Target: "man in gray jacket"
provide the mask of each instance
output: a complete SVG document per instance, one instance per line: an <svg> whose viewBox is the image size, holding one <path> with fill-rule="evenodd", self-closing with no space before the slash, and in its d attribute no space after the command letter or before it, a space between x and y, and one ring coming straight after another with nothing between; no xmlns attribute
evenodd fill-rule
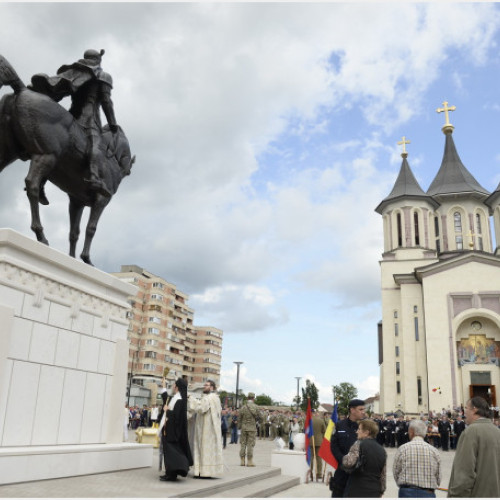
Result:
<svg viewBox="0 0 500 500"><path fill-rule="evenodd" d="M455 458L453 463L448 492L448 497L500 497L500 429L494 426L489 418L490 410L487 402L482 397L474 397L467 402L465 409L465 418L468 426L462 434L458 443Z"/></svg>

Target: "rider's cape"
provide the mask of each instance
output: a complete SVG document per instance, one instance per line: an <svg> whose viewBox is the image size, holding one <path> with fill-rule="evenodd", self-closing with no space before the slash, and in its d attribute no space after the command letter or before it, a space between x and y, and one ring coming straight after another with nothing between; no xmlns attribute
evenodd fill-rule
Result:
<svg viewBox="0 0 500 500"><path fill-rule="evenodd" d="M70 65L63 65L58 71L56 76L50 77L46 74L36 74L32 77L30 89L42 93L50 97L57 102L67 96L75 94L83 85L92 80L98 80L112 87L112 80L110 75L104 72L100 66L95 66L89 65L85 59L82 59Z"/></svg>

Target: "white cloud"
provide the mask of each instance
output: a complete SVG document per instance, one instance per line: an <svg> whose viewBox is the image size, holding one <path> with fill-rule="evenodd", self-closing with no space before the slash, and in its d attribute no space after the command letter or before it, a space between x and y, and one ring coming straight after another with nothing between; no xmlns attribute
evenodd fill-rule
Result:
<svg viewBox="0 0 500 500"><path fill-rule="evenodd" d="M262 394L270 394L267 392L270 388L265 385L262 380L255 378L251 378L247 375L248 371L247 367L244 365L240 365L239 378L239 382L238 386L246 395L249 392L253 392L257 395ZM237 366L233 364L230 370L221 370L220 390L234 393L236 390Z"/></svg>
<svg viewBox="0 0 500 500"><path fill-rule="evenodd" d="M318 175L320 181L310 187L297 183L275 186L273 205L252 189L251 175L261 168L256 157L286 130L292 117L298 131L326 131L323 116L316 122L320 110L334 111L358 104L370 123L390 123L393 128L417 111L421 92L433 82L450 47L460 46L463 56L478 64L484 62L497 16L493 7L483 4L452 6L413 4L381 9L379 5L309 4L152 4L143 10L139 4L56 4L26 5L3 4L0 8L7 29L3 51L26 80L36 71L54 72L59 65L77 59L89 43L107 49L102 65L114 76L114 100L118 119L128 133L137 161L132 176L126 179L100 222L94 246L94 260L99 267L115 271L121 263L143 259L149 267L189 290L199 291L220 283L250 284L269 276L275 268L275 254L287 246L332 230L336 235L333 246L351 238L340 226L329 226L335 204L351 203L368 184L354 181L333 191L331 206L318 207L314 200L345 177L345 171L331 169L321 175L310 168L299 180ZM50 242L58 248L67 249L67 229L54 232L53 227L67 228L66 211L51 205L43 214ZM354 159L351 174L361 180L371 175L369 163ZM13 227L29 228L28 211L14 218ZM341 151L357 144L358 138L337 144ZM372 209L382 188L361 209ZM12 206L10 189L5 198L5 206ZM126 220L127 236L118 230ZM78 27L68 20L82 19ZM443 16L453 21L442 23Z"/></svg>
<svg viewBox="0 0 500 500"><path fill-rule="evenodd" d="M222 328L226 333L255 332L268 329L274 326L281 325L288 321L288 312L281 307L273 308L276 299L271 290L266 287L250 285L244 286L229 285L209 288L202 294L195 294L191 296L190 303L196 309L197 313L201 315L211 324Z"/></svg>
<svg viewBox="0 0 500 500"><path fill-rule="evenodd" d="M370 376L365 379L361 381L357 381L353 384L358 388L358 396L363 399L374 396L380 392L380 380L379 376Z"/></svg>

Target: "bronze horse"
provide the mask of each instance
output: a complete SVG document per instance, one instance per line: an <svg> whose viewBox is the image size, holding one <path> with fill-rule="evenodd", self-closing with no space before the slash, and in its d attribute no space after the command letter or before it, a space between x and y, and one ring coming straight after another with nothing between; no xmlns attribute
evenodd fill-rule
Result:
<svg viewBox="0 0 500 500"><path fill-rule="evenodd" d="M92 190L84 179L88 172L87 140L84 130L71 114L63 107L45 95L31 90L26 87L8 61L0 55L0 88L4 85L10 86L15 93L5 95L0 101L0 172L8 165L18 159L31 161L25 184L31 210L31 228L35 233L38 241L48 245L40 219L39 206L41 186L48 180L68 194L69 198L70 230L69 235L70 247L69 254L75 258L76 244L79 236L82 213L85 206L90 207L90 215L87 225L83 250L80 256L83 261L92 265L90 258L90 248L100 216L111 198ZM100 175L110 193L115 194L123 177L129 175L135 159L131 157L129 143L121 127L114 135L106 125L103 130L99 156L99 165Z"/></svg>

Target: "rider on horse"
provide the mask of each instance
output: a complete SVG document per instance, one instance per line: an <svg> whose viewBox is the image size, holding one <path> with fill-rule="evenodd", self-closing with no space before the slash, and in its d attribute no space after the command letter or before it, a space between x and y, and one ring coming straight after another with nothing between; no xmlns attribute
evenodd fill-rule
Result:
<svg viewBox="0 0 500 500"><path fill-rule="evenodd" d="M84 129L87 139L87 150L89 173L89 179L85 179L92 189L106 196L111 196L100 175L98 157L102 131L100 115L101 106L113 135L119 130L115 119L113 103L111 99L112 79L110 75L102 70L100 65L104 50L98 51L90 49L85 52L83 58L72 64L62 66L53 78L45 74L37 74L32 77L31 89L47 95L57 102L70 94L72 101L70 112ZM40 203L49 204L41 185Z"/></svg>

